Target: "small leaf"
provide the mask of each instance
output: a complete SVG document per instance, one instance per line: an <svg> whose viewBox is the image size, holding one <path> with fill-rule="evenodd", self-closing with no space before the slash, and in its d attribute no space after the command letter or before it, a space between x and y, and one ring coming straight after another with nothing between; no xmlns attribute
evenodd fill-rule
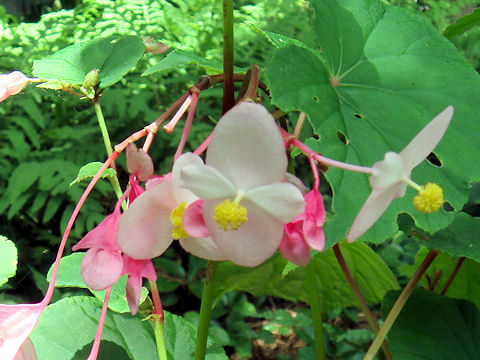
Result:
<svg viewBox="0 0 480 360"><path fill-rule="evenodd" d="M263 30L251 24L251 28L256 31L263 35L271 44L277 48L280 48L289 45L295 45L301 47L308 47L300 41L278 33Z"/></svg>
<svg viewBox="0 0 480 360"><path fill-rule="evenodd" d="M432 359L467 359L475 360L480 358L480 313L474 304L468 301L450 299L422 289L416 289L411 295L389 333L389 348L395 359L421 360ZM396 291L388 293L383 302L382 309L384 316L389 312L400 292Z"/></svg>
<svg viewBox="0 0 480 360"><path fill-rule="evenodd" d="M103 165L103 163L99 162L93 162L82 166L82 167L79 171L76 179L70 183L70 187L71 186L81 181L89 178L93 178L98 171ZM102 173L101 178L112 177L116 174L115 170L111 168L108 168Z"/></svg>
<svg viewBox="0 0 480 360"><path fill-rule="evenodd" d="M458 19L456 22L450 25L444 30L443 35L449 39L451 39L458 35L459 35L469 30L476 25L480 24L480 8L477 8L471 13Z"/></svg>
<svg viewBox="0 0 480 360"><path fill-rule="evenodd" d="M0 286L7 282L9 278L14 276L16 272L18 260L17 259L17 250L13 242L5 237L0 235Z"/></svg>

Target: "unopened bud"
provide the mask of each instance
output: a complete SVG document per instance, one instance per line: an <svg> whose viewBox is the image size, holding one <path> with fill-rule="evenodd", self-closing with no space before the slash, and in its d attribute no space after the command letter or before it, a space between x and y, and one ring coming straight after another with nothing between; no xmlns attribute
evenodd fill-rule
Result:
<svg viewBox="0 0 480 360"><path fill-rule="evenodd" d="M159 54L163 53L168 50L168 45L164 44L161 42L155 41L152 37L148 37L143 40L143 42L146 48L146 52L149 52L155 54Z"/></svg>
<svg viewBox="0 0 480 360"><path fill-rule="evenodd" d="M85 75L84 81L82 85L82 87L88 90L93 88L97 86L99 83L99 74L100 70L98 69L94 69Z"/></svg>

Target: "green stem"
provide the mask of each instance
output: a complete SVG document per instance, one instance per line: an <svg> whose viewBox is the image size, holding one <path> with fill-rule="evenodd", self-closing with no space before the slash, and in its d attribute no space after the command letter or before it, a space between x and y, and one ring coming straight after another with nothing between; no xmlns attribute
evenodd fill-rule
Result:
<svg viewBox="0 0 480 360"><path fill-rule="evenodd" d="M347 281L350 285L354 294L362 310L365 315L370 327L377 336L379 332L379 328L375 318L368 305L360 290L353 277L348 267L338 244L335 244L333 247L334 253L338 262ZM388 345L386 341L383 341L382 345L382 349L385 355L386 359L392 360L393 358L392 354L388 351Z"/></svg>
<svg viewBox="0 0 480 360"><path fill-rule="evenodd" d="M105 147L108 157L112 154L112 147L108 131L103 114L99 101L96 98L93 103L94 103L94 107L98 122L101 132ZM122 196L123 192L120 185L117 175L116 174L112 177L108 177L109 180L118 199ZM122 204L122 209L125 211L127 207L125 200Z"/></svg>
<svg viewBox="0 0 480 360"><path fill-rule="evenodd" d="M310 262L306 267L306 286L308 290L308 297L311 309L312 315L313 326L314 334L314 344L316 356L316 360L326 360L325 351L325 346L324 342L323 329L321 309L320 304L319 291L316 280L314 271L313 262Z"/></svg>
<svg viewBox="0 0 480 360"><path fill-rule="evenodd" d="M223 99L222 114L226 113L230 109L235 105L234 94L234 80L233 76L234 54L234 45L233 22L233 0L223 0L224 29L223 60L224 61L223 68L225 77L224 84Z"/></svg>
<svg viewBox="0 0 480 360"><path fill-rule="evenodd" d="M430 250L422 263L418 268L400 295L387 316L384 323L365 356L363 360L373 360L388 333L403 307L419 281L429 266L431 264L438 254L438 250Z"/></svg>
<svg viewBox="0 0 480 360"><path fill-rule="evenodd" d="M158 356L159 356L159 360L167 360L167 355L165 346L164 335L164 324L159 315L154 315L154 329L157 348Z"/></svg>
<svg viewBox="0 0 480 360"><path fill-rule="evenodd" d="M202 297L197 335L195 354L195 360L204 360L206 353L208 331L212 308L214 292L215 280L218 269L218 262L209 261L207 266L205 282Z"/></svg>

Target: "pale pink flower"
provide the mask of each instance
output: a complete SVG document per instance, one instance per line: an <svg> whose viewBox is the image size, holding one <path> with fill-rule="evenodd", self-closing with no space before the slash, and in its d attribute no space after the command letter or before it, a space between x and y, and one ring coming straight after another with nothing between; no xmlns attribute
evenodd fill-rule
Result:
<svg viewBox="0 0 480 360"><path fill-rule="evenodd" d="M188 190L179 188L180 169L188 165L202 163L200 159L193 154L187 153L179 157L175 162L170 176L151 178L147 184L147 190L137 198L122 215L119 223L117 235L118 243L123 252L134 259L145 260L160 256L171 244L174 238L178 239L184 249L196 256L211 260L223 260L224 257L209 237L199 238L193 238L184 232L182 224L182 215L185 208L197 199L195 195Z"/></svg>
<svg viewBox="0 0 480 360"><path fill-rule="evenodd" d="M287 165L287 159L282 138L273 118L264 107L258 104L244 102L234 107L221 118L215 129L207 151L206 162L184 167L181 174L182 186L190 190L203 200L203 218L213 240L220 250L229 260L244 266L256 266L270 257L279 247L282 237L284 224L292 220L304 211L305 203L301 192L294 185L284 182Z"/></svg>
<svg viewBox="0 0 480 360"><path fill-rule="evenodd" d="M9 97L9 96L17 94L28 84L33 81L36 81L36 79L32 79L27 77L22 73L18 71L14 71L8 74L0 74L0 103Z"/></svg>
<svg viewBox="0 0 480 360"><path fill-rule="evenodd" d="M384 160L378 162L373 165L373 173L369 180L372 187L372 192L360 210L351 227L347 235L347 242L353 242L366 232L378 219L383 213L394 199L404 196L408 184L411 183L410 176L412 170L424 160L431 153L442 138L450 123L453 114L454 108L449 106L426 125L400 153L389 152L385 154Z"/></svg>
<svg viewBox="0 0 480 360"><path fill-rule="evenodd" d="M142 282L142 278L146 278L151 281L156 281L157 277L153 264L151 260L135 260L126 255L123 255L123 266L122 275L128 274L128 278L126 288L127 301L131 312L134 316L138 312L139 302L141 294Z"/></svg>
<svg viewBox="0 0 480 360"><path fill-rule="evenodd" d="M35 348L30 338L27 338L21 347L16 356L14 360L37 360L37 357Z"/></svg>
<svg viewBox="0 0 480 360"><path fill-rule="evenodd" d="M306 204L305 212L299 215L291 222L285 225L283 237L280 246L280 250L286 259L298 265L303 266L308 263L310 256L310 248L319 251L323 250L325 242L325 235L323 229L326 214L322 197L317 188L315 188L303 196Z"/></svg>

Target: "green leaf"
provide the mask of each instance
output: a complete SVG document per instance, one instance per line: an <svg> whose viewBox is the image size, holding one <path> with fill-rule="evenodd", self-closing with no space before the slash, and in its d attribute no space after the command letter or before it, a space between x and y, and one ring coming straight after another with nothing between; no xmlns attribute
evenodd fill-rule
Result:
<svg viewBox="0 0 480 360"><path fill-rule="evenodd" d="M305 282L305 267L298 267L290 271L284 276L283 269L289 264L279 253L265 263L254 268L243 268L228 262L220 263L218 272L216 294L217 299L226 292L236 290L249 292L255 296L266 295L271 295L295 302L300 301L308 302L308 294ZM366 245L359 243L348 244L340 243L340 249L360 289L368 303L378 303L387 291L399 288L395 277L378 255ZM323 312L329 311L339 307L357 306L357 302L331 248L315 255L311 260L316 271L316 279L320 294Z"/></svg>
<svg viewBox="0 0 480 360"><path fill-rule="evenodd" d="M454 257L458 257L463 256L480 262L480 240L475 234L480 234L480 218L472 217L466 213L461 212L461 213L456 214L453 223L446 228L436 233L422 243L430 249L436 249L446 253Z"/></svg>
<svg viewBox="0 0 480 360"><path fill-rule="evenodd" d="M461 266L457 273L446 294L449 297L468 300L480 307L480 263L470 259L466 259ZM433 290L437 293L441 293L459 261L459 258L453 258L447 254L439 253L435 259L426 271L425 276L421 278L420 283L423 287L428 288L433 287L428 284L436 282ZM411 277L420 264L424 259L428 253L428 249L424 247L417 254L415 260L415 264L411 265L404 265L399 268L400 274L409 277Z"/></svg>
<svg viewBox="0 0 480 360"><path fill-rule="evenodd" d="M50 359L61 360L82 359L76 356L77 351L88 349L94 338L101 309L101 303L95 298L79 296L77 297L65 298L47 307L44 311L37 326L31 336L39 359ZM142 321L140 316L107 312L105 323L102 336L102 341L113 342L126 350L129 359L153 360L158 359L154 338L153 327L149 321ZM165 320L164 324L166 349L170 359L193 359L196 337L196 328L193 324L182 318L171 314L165 311ZM224 360L228 359L221 348L210 343L207 358L211 360L218 359ZM102 345L99 352L101 357L104 350Z"/></svg>
<svg viewBox="0 0 480 360"><path fill-rule="evenodd" d="M267 31L265 31L251 24L251 28L256 31L263 35L271 44L277 48L280 48L289 45L295 45L301 47L308 47L300 41L289 37L285 35L273 32Z"/></svg>
<svg viewBox="0 0 480 360"><path fill-rule="evenodd" d="M459 35L469 30L476 25L480 24L480 8L477 8L471 13L458 19L456 22L450 25L444 30L443 35L448 38L451 39L458 35Z"/></svg>
<svg viewBox="0 0 480 360"><path fill-rule="evenodd" d="M17 250L13 242L5 237L0 235L0 286L7 282L9 278L14 276L16 272L18 260L17 257Z"/></svg>
<svg viewBox="0 0 480 360"><path fill-rule="evenodd" d="M72 45L65 48L42 60L35 60L33 68L33 74L38 77L47 80L63 81L71 85L82 85L87 74L94 69L99 69L100 82L99 87L102 88L108 87L121 80L126 73L135 67L137 62L143 55L145 51L145 47L141 38L136 36L127 36L119 39L111 37L91 40Z"/></svg>
<svg viewBox="0 0 480 360"><path fill-rule="evenodd" d="M416 289L411 295L389 333L388 337L390 350L395 359L421 360L432 359L466 359L477 360L480 356L480 313L474 304L468 301L450 299L422 289ZM384 316L388 313L400 292L389 292L385 298L382 307Z"/></svg>
<svg viewBox="0 0 480 360"><path fill-rule="evenodd" d="M85 253L73 253L73 254L66 256L61 259L59 270L55 284L56 287L71 287L88 288L81 278L81 262ZM130 312L125 292L127 280L127 276L123 275L113 286L108 306L113 311L121 313L126 313ZM106 291L93 291L89 289L95 297L97 297L102 303L105 296ZM148 294L148 290L144 287L142 287L140 299L141 304L146 298ZM53 265L49 269L46 280L50 282Z"/></svg>
<svg viewBox="0 0 480 360"><path fill-rule="evenodd" d="M316 12L313 28L321 51L291 45L277 50L266 71L273 103L284 111L304 111L320 139L306 141L313 149L329 157L349 163L370 166L382 159L387 151L400 152L430 120L449 105L454 105L455 112L451 125L434 152L443 166L437 167L425 161L412 171L412 179L418 183L436 182L443 188L446 201L457 210L462 208L467 199L470 183L480 178L480 153L474 151L465 156L465 149L475 149L480 141L478 110L468 99L480 97L480 78L454 46L426 21L415 15L373 0L343 1L328 0L322 1L313 1ZM325 224L327 247L342 240L371 190L367 175L330 168L325 174L333 190L332 212L336 215ZM398 229L396 220L399 213L406 212L415 220L417 226L431 233L446 227L453 219L453 215L442 210L430 215L420 213L413 208L412 201L415 191L409 189L403 198L395 200L371 230L363 236L364 240L379 243L394 235ZM339 86L331 86L335 79L339 80Z"/></svg>
<svg viewBox="0 0 480 360"><path fill-rule="evenodd" d="M171 52L158 63L147 69L141 76L146 76L158 72L183 68L188 65L193 64L197 66L205 69L209 72L223 72L223 65L221 62L217 62L205 59L199 56L192 53L176 49ZM245 69L235 67L234 72L244 72L247 70Z"/></svg>
<svg viewBox="0 0 480 360"><path fill-rule="evenodd" d="M71 186L81 181L86 179L93 178L98 171L103 165L103 163L99 162L91 162L81 167L79 171L76 179L70 183L70 187ZM101 178L112 177L116 174L115 170L111 168L108 168L102 173Z"/></svg>

